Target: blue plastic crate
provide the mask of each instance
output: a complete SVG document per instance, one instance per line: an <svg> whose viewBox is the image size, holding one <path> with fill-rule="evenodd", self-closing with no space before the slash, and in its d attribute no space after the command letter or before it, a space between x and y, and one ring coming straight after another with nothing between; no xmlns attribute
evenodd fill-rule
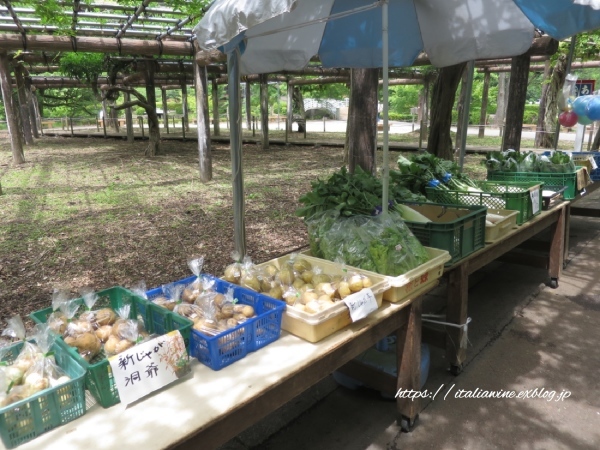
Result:
<svg viewBox="0 0 600 450"><path fill-rule="evenodd" d="M202 276L215 280L214 291L225 294L229 288L233 288L233 294L239 303L252 306L255 310L257 316L212 338L193 329L190 341L190 354L201 362L215 370L219 370L244 357L249 352L255 351L278 339L281 333L281 325L282 315L285 308L285 303L267 296L225 281L210 275L203 274ZM147 296L150 301L163 294L162 288L156 288L147 292ZM177 284L189 285L196 280L195 275L175 282Z"/></svg>

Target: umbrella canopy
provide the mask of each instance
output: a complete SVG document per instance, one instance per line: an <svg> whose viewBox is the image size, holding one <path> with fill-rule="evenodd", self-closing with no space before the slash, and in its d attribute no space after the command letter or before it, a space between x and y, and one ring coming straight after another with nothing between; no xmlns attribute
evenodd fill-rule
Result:
<svg viewBox="0 0 600 450"><path fill-rule="evenodd" d="M241 51L240 70L242 74L261 73L301 69L307 65L311 57L318 55L323 67L374 68L383 67L382 44L382 1L364 0L217 0L194 29L200 47L205 49L222 48L225 52L238 45ZM417 56L425 50L434 66L442 67L470 60L511 56L523 53L530 47L534 36L534 26L513 0L389 0L389 67L411 66Z"/></svg>

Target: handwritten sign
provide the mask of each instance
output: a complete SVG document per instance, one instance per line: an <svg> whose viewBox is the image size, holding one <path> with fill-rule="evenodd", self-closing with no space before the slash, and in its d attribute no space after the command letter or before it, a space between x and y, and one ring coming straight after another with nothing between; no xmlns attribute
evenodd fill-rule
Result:
<svg viewBox="0 0 600 450"><path fill-rule="evenodd" d="M530 190L530 195L532 203L532 213L533 215L537 214L540 210L540 200L539 191L538 187L534 187L534 188Z"/></svg>
<svg viewBox="0 0 600 450"><path fill-rule="evenodd" d="M175 381L189 372L188 359L183 338L178 330L137 345L108 359L122 404L129 404Z"/></svg>
<svg viewBox="0 0 600 450"><path fill-rule="evenodd" d="M595 80L577 80L576 82L575 91L576 97L588 95L592 95L594 91L595 87Z"/></svg>
<svg viewBox="0 0 600 450"><path fill-rule="evenodd" d="M372 290L368 288L360 290L362 291L350 295L343 299L349 309L351 318L353 322L361 319L365 317L370 313L378 309L377 302Z"/></svg>

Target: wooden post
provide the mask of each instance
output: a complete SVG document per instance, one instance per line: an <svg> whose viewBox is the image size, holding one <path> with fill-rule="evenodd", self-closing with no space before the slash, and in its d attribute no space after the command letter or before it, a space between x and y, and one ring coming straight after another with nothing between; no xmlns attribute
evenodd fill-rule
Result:
<svg viewBox="0 0 600 450"><path fill-rule="evenodd" d="M246 92L245 98L246 120L248 130L250 130L251 126L251 85L250 81L246 81L245 88L245 94Z"/></svg>
<svg viewBox="0 0 600 450"><path fill-rule="evenodd" d="M420 129L419 136L419 144L418 148L420 151L423 147L423 141L427 139L428 130L429 108L429 98L430 82L429 78L425 78L423 86L423 94L421 98L422 99L420 107L421 115Z"/></svg>
<svg viewBox="0 0 600 450"><path fill-rule="evenodd" d="M288 81L287 86L287 110L285 140L286 144L288 141L288 136L292 129L293 113L293 86Z"/></svg>
<svg viewBox="0 0 600 450"><path fill-rule="evenodd" d="M19 107L23 129L23 133L26 145L33 145L33 135L31 129L31 121L29 111L24 77L21 66L18 64L14 66L14 71L17 89Z"/></svg>
<svg viewBox="0 0 600 450"><path fill-rule="evenodd" d="M163 89L161 91L162 95L163 113L163 121L167 134L169 134L169 124L167 110L167 100L166 91L167 90Z"/></svg>
<svg viewBox="0 0 600 450"><path fill-rule="evenodd" d="M210 126L208 108L207 83L207 74L206 67L194 64L195 89L196 95L197 126L198 144L200 180L205 183L212 179L212 161L210 137Z"/></svg>
<svg viewBox="0 0 600 450"><path fill-rule="evenodd" d="M148 123L149 145L146 151L146 155L152 157L159 153L160 149L160 130L158 120L158 118L148 115ZM155 74L155 65L149 62L145 64L144 73L144 79L146 86L146 98L148 103L155 113L156 111L156 98L154 74ZM155 119L157 123L153 123Z"/></svg>
<svg viewBox="0 0 600 450"><path fill-rule="evenodd" d="M131 143L134 142L133 118L132 112L132 109L133 108L129 107L125 109L126 122L127 142ZM131 101L131 97L129 92L125 92L124 95L125 103L129 103Z"/></svg>
<svg viewBox="0 0 600 450"><path fill-rule="evenodd" d="M183 139L185 142L186 138L186 122L185 117L182 117L182 133Z"/></svg>
<svg viewBox="0 0 600 450"><path fill-rule="evenodd" d="M103 114L102 123L103 128L103 132L104 138L107 138L106 122L107 118L105 114Z"/></svg>
<svg viewBox="0 0 600 450"><path fill-rule="evenodd" d="M34 138L39 138L39 127L40 125L39 116L37 112L35 100L35 93L32 89L31 80L26 78L25 83L25 89L27 101L32 128L32 133Z"/></svg>
<svg viewBox="0 0 600 450"><path fill-rule="evenodd" d="M482 139L485 135L485 127L487 124L487 109L489 93L490 75L489 71L485 70L484 75L484 81L482 93L482 100L480 114L480 125L478 133L478 137Z"/></svg>
<svg viewBox="0 0 600 450"><path fill-rule="evenodd" d="M0 52L0 84L2 92L3 101L5 109L5 113L11 144L13 163L18 164L24 163L25 161L22 144L13 105L11 84L10 77L8 57L6 52Z"/></svg>
<svg viewBox="0 0 600 450"><path fill-rule="evenodd" d="M141 117L139 118L140 122L140 126L141 130L142 138L144 138L144 128L143 117Z"/></svg>
<svg viewBox="0 0 600 450"><path fill-rule="evenodd" d="M462 263L450 272L448 281L447 294L448 298L446 316L447 322L459 325L465 324L467 320L468 290L468 263ZM461 347L464 332L463 328L451 327L447 327L446 331L447 335L446 344L446 356L451 368L456 374L462 370L462 365L466 358L466 348Z"/></svg>
<svg viewBox="0 0 600 450"><path fill-rule="evenodd" d="M71 135L72 136L74 135L73 122L72 117L69 117L69 119Z"/></svg>
<svg viewBox="0 0 600 450"><path fill-rule="evenodd" d="M184 138L185 136L185 131L189 131L189 116L187 92L187 86L184 81L181 83L182 95L182 108L183 116L182 129L183 127L185 129L184 134Z"/></svg>
<svg viewBox="0 0 600 450"><path fill-rule="evenodd" d="M219 110L218 87L216 79L212 79L211 84L212 92L213 126L213 131L215 136L220 136L220 125ZM200 123L197 119L198 126L200 126Z"/></svg>
<svg viewBox="0 0 600 450"><path fill-rule="evenodd" d="M262 150L269 150L269 122L268 116L269 112L268 101L268 91L267 76L268 75L264 74L259 75L260 83L260 105L261 121L262 143Z"/></svg>

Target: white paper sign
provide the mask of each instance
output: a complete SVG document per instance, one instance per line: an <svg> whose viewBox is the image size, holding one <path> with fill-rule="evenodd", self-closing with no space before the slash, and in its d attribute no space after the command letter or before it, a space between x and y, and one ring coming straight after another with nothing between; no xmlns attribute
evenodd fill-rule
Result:
<svg viewBox="0 0 600 450"><path fill-rule="evenodd" d="M350 295L343 299L349 309L352 321L354 322L365 317L370 313L378 309L377 301L373 292L370 288L366 288L358 292Z"/></svg>
<svg viewBox="0 0 600 450"><path fill-rule="evenodd" d="M592 170L596 170L598 167L594 157L590 157L589 159L591 163L592 169Z"/></svg>
<svg viewBox="0 0 600 450"><path fill-rule="evenodd" d="M539 190L536 186L536 188L530 190L530 195L532 203L532 213L533 215L537 214L540 210Z"/></svg>
<svg viewBox="0 0 600 450"><path fill-rule="evenodd" d="M185 347L184 340L178 330L137 345L108 359L122 404L129 404L174 381L189 372L187 353Z"/></svg>

